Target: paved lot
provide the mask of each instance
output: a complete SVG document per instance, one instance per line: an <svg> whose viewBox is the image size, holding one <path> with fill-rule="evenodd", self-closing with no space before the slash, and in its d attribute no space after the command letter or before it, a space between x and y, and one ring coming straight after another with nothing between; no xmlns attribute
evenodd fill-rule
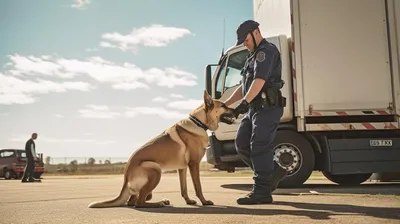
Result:
<svg viewBox="0 0 400 224"><path fill-rule="evenodd" d="M339 187L323 180L308 181L301 189L278 189L274 195L275 203L271 205L242 206L236 204L236 198L245 194L251 187L251 179L247 177L202 177L202 184L206 198L213 201L215 205L210 207L194 206L186 205L180 196L178 176L174 174L164 175L153 196L153 200L168 198L171 202L171 206L159 209L138 209L126 207L116 208L90 209L86 206L93 201L106 199L116 196L120 190L122 182L122 176L105 176L82 178L44 177L43 183L21 183L17 180L6 180L0 179L0 223L69 223L178 223L182 224L187 223L193 224L200 223L286 223L364 223L400 223L400 183L388 184L369 183L359 187L351 188ZM195 196L192 183L189 176L188 185L190 197L199 201Z"/></svg>

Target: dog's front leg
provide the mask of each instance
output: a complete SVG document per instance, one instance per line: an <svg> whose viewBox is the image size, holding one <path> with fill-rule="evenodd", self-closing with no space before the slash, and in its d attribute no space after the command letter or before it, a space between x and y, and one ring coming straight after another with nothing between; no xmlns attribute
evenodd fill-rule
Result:
<svg viewBox="0 0 400 224"><path fill-rule="evenodd" d="M199 162L190 162L189 165L191 176L197 197L199 198L203 205L213 205L213 202L209 200L206 200L203 195L202 190L200 179L200 171Z"/></svg>
<svg viewBox="0 0 400 224"><path fill-rule="evenodd" d="M183 168L185 169L180 169L178 170L179 174L180 186L181 191L181 195L185 200L187 204L192 205L196 204L197 203L196 201L189 198L187 188L187 179L186 181L187 175L187 168Z"/></svg>

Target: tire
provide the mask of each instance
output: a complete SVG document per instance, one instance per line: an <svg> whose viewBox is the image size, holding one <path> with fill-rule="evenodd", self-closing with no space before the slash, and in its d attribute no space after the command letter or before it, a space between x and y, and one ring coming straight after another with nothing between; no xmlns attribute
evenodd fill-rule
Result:
<svg viewBox="0 0 400 224"><path fill-rule="evenodd" d="M369 179L371 177L372 173L362 174L352 174L338 175L330 174L329 172L323 171L322 170L323 175L329 180L340 185L347 186L353 186L358 185Z"/></svg>
<svg viewBox="0 0 400 224"><path fill-rule="evenodd" d="M4 169L4 175L5 179L12 179L14 176L14 172L12 170Z"/></svg>
<svg viewBox="0 0 400 224"><path fill-rule="evenodd" d="M315 155L312 146L308 140L300 134L294 131L290 130L278 130L276 136L274 143L274 160L282 167L289 171L288 175L279 183L278 187L298 187L302 185L310 176L314 170L315 160Z"/></svg>

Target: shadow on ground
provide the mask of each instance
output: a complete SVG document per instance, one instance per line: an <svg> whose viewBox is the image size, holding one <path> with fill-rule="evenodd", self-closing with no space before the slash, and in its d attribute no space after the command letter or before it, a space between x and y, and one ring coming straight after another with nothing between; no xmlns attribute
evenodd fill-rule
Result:
<svg viewBox="0 0 400 224"><path fill-rule="evenodd" d="M322 220L330 220L332 215L338 215L328 211L317 211L295 210L273 209L268 209L256 208L258 206L253 206L254 208L239 207L229 206L221 206L215 205L204 207L200 206L186 207L185 208L169 206L162 208L132 208L138 211L153 213L172 214L202 214L206 215L217 214L240 215L254 215L271 216L288 215L304 217L308 217L313 219ZM338 214L341 215L348 215L346 214Z"/></svg>
<svg viewBox="0 0 400 224"><path fill-rule="evenodd" d="M326 194L359 194L382 195L400 195L400 183L382 183L372 184L368 183L357 186L349 187L340 186L335 184L304 184L298 188L279 188L272 194L277 195L290 195L304 193L310 193L310 191L315 191L319 193ZM251 191L253 185L249 184L225 184L220 186L223 188L232 189L246 191Z"/></svg>
<svg viewBox="0 0 400 224"><path fill-rule="evenodd" d="M271 216L280 215L287 215L303 217L307 217L318 220L328 220L332 218L331 216L338 215L343 216L347 215L352 216L356 215L373 217L378 218L393 219L395 220L400 219L400 215L398 212L399 208L373 207L358 206L343 204L321 204L311 203L289 202L274 202L274 205L293 207L301 210L296 210L276 209L276 207L270 209L256 208L260 205L252 205L251 208L245 207L223 206L213 205L215 206L197 206L181 208L177 207L169 206L162 208L132 208L138 211L154 213L175 214L220 214L253 215ZM267 204L262 206L268 206Z"/></svg>

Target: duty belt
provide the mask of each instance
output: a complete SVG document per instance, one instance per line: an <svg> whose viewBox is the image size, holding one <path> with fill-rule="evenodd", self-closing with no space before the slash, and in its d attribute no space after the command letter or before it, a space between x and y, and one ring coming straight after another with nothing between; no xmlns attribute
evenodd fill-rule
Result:
<svg viewBox="0 0 400 224"><path fill-rule="evenodd" d="M285 107L286 105L286 98L282 96L281 92L279 89L275 88L267 88L263 90L261 94L254 99L250 104L250 108L257 109L255 110L264 109L279 107Z"/></svg>

